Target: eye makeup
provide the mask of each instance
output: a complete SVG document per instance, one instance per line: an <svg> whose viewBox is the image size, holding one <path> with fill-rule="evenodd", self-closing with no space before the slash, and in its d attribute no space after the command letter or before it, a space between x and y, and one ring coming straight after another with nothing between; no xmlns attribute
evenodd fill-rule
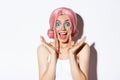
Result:
<svg viewBox="0 0 120 80"><path fill-rule="evenodd" d="M65 27L70 27L70 22L71 21L67 20L63 23ZM60 27L62 24L60 20L56 20L55 26L58 27Z"/></svg>
<svg viewBox="0 0 120 80"><path fill-rule="evenodd" d="M56 27L60 27L61 26L61 22L58 20L56 20Z"/></svg>
<svg viewBox="0 0 120 80"><path fill-rule="evenodd" d="M66 27L70 27L70 21L66 20L64 23L65 28Z"/></svg>

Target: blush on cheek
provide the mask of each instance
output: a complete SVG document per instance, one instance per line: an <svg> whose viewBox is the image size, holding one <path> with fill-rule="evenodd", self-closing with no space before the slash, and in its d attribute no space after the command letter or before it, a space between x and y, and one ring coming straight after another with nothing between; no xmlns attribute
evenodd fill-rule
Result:
<svg viewBox="0 0 120 80"><path fill-rule="evenodd" d="M72 31L69 27L68 34L69 35L73 34L72 33Z"/></svg>

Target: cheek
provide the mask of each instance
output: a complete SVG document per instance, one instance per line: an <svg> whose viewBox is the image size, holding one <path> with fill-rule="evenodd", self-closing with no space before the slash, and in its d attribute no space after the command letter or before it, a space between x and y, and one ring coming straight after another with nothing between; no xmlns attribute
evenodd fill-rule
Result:
<svg viewBox="0 0 120 80"><path fill-rule="evenodd" d="M58 27L55 31L57 35L59 31L59 30Z"/></svg>
<svg viewBox="0 0 120 80"><path fill-rule="evenodd" d="M67 31L70 36L72 32L70 28L67 30Z"/></svg>
<svg viewBox="0 0 120 80"><path fill-rule="evenodd" d="M58 35L59 33L59 28L55 28L55 34Z"/></svg>
<svg viewBox="0 0 120 80"><path fill-rule="evenodd" d="M72 30L70 26L69 28L68 26L67 31L71 32Z"/></svg>
<svg viewBox="0 0 120 80"><path fill-rule="evenodd" d="M59 29L59 28L55 28L57 32Z"/></svg>

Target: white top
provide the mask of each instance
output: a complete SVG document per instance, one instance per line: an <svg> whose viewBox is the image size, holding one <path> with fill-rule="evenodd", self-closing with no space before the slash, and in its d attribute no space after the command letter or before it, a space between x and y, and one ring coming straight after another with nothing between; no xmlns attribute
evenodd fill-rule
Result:
<svg viewBox="0 0 120 80"><path fill-rule="evenodd" d="M73 80L72 77L70 66L69 59L64 60L58 59L57 58L56 69L56 79L54 80ZM48 61L49 63L50 60L50 56L49 54Z"/></svg>
<svg viewBox="0 0 120 80"><path fill-rule="evenodd" d="M72 77L71 73L70 64L68 59L66 60L62 60L58 59L57 61L56 68L56 79L54 80L72 80Z"/></svg>

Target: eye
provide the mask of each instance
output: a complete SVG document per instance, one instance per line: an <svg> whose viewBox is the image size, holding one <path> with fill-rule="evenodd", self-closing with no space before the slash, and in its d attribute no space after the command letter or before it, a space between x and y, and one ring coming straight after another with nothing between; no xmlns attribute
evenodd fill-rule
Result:
<svg viewBox="0 0 120 80"><path fill-rule="evenodd" d="M63 24L67 27L71 26L70 25L70 22L68 21L67 21Z"/></svg>
<svg viewBox="0 0 120 80"><path fill-rule="evenodd" d="M56 23L56 27L59 27L61 24L61 22L57 20Z"/></svg>

